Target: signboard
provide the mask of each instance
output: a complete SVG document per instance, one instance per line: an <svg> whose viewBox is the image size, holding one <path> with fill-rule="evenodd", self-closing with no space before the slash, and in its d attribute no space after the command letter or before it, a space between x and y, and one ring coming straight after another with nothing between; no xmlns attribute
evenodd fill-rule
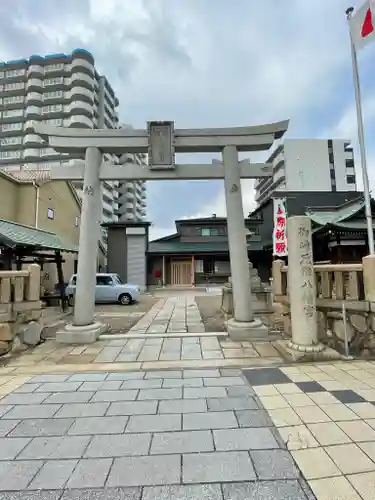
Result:
<svg viewBox="0 0 375 500"><path fill-rule="evenodd" d="M150 169L174 169L174 121L164 121L162 122L148 122L148 157Z"/></svg>
<svg viewBox="0 0 375 500"><path fill-rule="evenodd" d="M279 257L283 257L288 255L287 238L286 228L287 220L286 206L286 202L285 198L279 198L273 200L274 210L274 220L273 243L273 255Z"/></svg>

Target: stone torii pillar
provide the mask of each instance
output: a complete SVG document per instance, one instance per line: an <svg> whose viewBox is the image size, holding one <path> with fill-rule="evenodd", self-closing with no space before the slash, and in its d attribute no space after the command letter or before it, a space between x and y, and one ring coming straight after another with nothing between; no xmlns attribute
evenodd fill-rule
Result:
<svg viewBox="0 0 375 500"><path fill-rule="evenodd" d="M100 334L105 331L106 326L94 320L96 273L98 246L98 242L100 235L100 221L98 217L98 208L101 204L101 193L100 170L102 159L102 152L97 147L87 147L85 155L85 164L82 201L78 262L73 323L66 326L64 330L57 332L56 337L57 342L70 344L81 343L90 343L96 341Z"/></svg>
<svg viewBox="0 0 375 500"><path fill-rule="evenodd" d="M254 320L253 315L251 286L246 235L243 206L240 171L237 148L234 146L226 146L223 150L224 173L225 173L224 181L227 216L227 225L232 282L234 317L227 322L227 327L230 337L235 340L245 340L249 338L263 337L267 335L268 330L259 319Z"/></svg>

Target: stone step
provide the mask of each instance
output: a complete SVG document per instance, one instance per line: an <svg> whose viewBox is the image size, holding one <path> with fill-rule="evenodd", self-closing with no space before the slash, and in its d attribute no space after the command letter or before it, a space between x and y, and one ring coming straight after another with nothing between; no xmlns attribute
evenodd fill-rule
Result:
<svg viewBox="0 0 375 500"><path fill-rule="evenodd" d="M178 332L168 333L162 332L160 333L142 333L108 334L101 334L99 340L119 340L138 339L161 338L178 338L201 337L228 337L228 332L203 332L199 333L187 332Z"/></svg>

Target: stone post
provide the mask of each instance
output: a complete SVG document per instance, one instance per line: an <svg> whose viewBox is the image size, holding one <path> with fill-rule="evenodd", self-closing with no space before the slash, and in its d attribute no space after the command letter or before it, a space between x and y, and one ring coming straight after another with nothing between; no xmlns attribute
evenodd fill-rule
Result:
<svg viewBox="0 0 375 500"><path fill-rule="evenodd" d="M78 263L74 311L74 320L72 325L67 325L64 331L57 332L56 341L63 343L87 343L94 342L105 329L105 326L94 321L96 276L97 268L98 242L100 233L98 217L98 206L101 195L100 170L102 159L101 151L94 147L89 147L86 151L80 228Z"/></svg>
<svg viewBox="0 0 375 500"><path fill-rule="evenodd" d="M364 257L362 261L363 265L363 275L365 296L365 300L375 303L375 255L369 255Z"/></svg>
<svg viewBox="0 0 375 500"><path fill-rule="evenodd" d="M316 285L313 262L311 221L309 217L305 216L295 216L289 218L287 224L288 252L288 288L291 317L292 340L289 344L290 348L298 351L307 352L320 352L324 347L318 342L318 335L316 305Z"/></svg>
<svg viewBox="0 0 375 500"><path fill-rule="evenodd" d="M252 297L246 235L241 186L240 170L238 160L238 152L236 146L224 146L223 151L224 173L225 174L224 181L227 217L227 225L230 259L233 295L234 318L227 322L227 326L228 332L231 338L237 340L245 340L251 337L264 336L268 331L259 320L253 320Z"/></svg>

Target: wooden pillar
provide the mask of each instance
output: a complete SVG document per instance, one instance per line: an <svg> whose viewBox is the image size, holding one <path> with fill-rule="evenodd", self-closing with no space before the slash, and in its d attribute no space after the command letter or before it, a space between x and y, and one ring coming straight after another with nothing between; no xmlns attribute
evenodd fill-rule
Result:
<svg viewBox="0 0 375 500"><path fill-rule="evenodd" d="M166 284L166 260L165 255L163 255L162 260L162 286L164 287Z"/></svg>
<svg viewBox="0 0 375 500"><path fill-rule="evenodd" d="M194 286L195 286L195 258L193 254L191 257L191 285Z"/></svg>

